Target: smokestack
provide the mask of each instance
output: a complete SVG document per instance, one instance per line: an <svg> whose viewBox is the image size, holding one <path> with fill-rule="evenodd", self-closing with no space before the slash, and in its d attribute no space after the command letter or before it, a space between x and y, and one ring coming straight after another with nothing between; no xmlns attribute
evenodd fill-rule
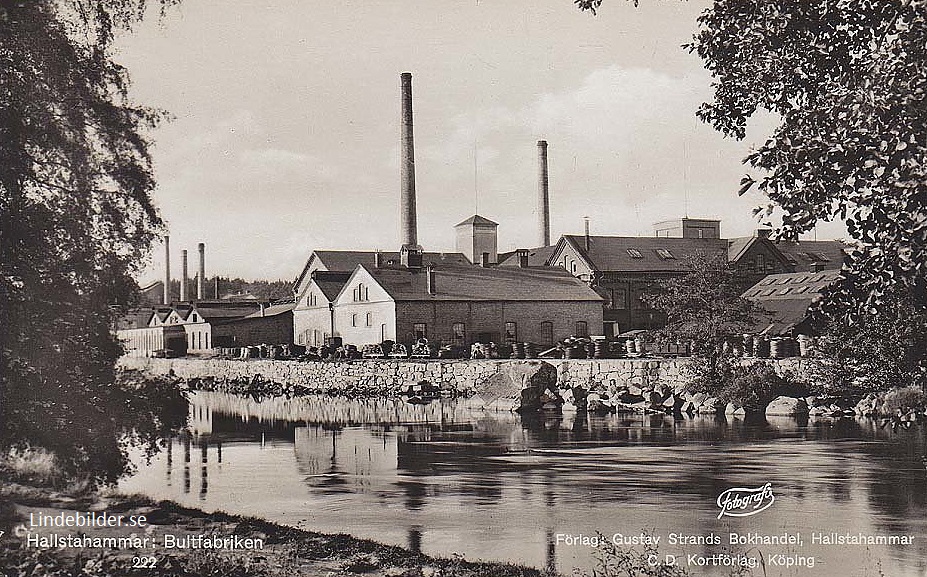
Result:
<svg viewBox="0 0 927 577"><path fill-rule="evenodd" d="M170 262L170 245L169 236L165 235L164 239L165 255L165 274L163 292L163 298L164 304L171 304L171 290L170 283L171 285Z"/></svg>
<svg viewBox="0 0 927 577"><path fill-rule="evenodd" d="M188 251L184 249L182 252L182 276L180 280L180 301L186 301L190 300L188 280L189 279L188 268Z"/></svg>
<svg viewBox="0 0 927 577"><path fill-rule="evenodd" d="M537 142L538 154L538 204L537 208L538 214L538 241L541 246L550 246L550 226L549 193L548 163L547 152L547 143L544 139Z"/></svg>
<svg viewBox="0 0 927 577"><path fill-rule="evenodd" d="M415 181L415 174L413 126L412 87L412 76L410 72L401 73L401 195L400 199L401 221L401 241L404 246L417 246L417 231Z"/></svg>
<svg viewBox="0 0 927 577"><path fill-rule="evenodd" d="M205 289L205 243L198 243L199 261L199 270L197 278L197 299L202 300L206 298Z"/></svg>
<svg viewBox="0 0 927 577"><path fill-rule="evenodd" d="M588 216L584 216L585 245L585 250L588 252L590 249L590 220Z"/></svg>

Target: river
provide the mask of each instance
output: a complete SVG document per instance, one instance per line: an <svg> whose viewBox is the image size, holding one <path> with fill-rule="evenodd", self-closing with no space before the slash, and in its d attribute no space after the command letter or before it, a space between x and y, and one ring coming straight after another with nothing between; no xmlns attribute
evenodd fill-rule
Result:
<svg viewBox="0 0 927 577"><path fill-rule="evenodd" d="M747 420L704 417L678 419L660 416L622 415L587 417L575 414L534 418L483 409L479 400L442 400L419 406L396 400L358 400L318 396L261 400L211 392L192 394L188 422L190 434L173 439L149 463L137 456L138 472L120 482L120 490L176 501L196 508L257 516L306 529L354 535L438 555L516 562L570 573L574 567L591 570L597 550L568 536L659 536L659 555L683 565L706 558L709 566L688 566L693 575L728 575L729 569L711 566L712 554L723 553L730 559L763 558L754 575L927 576L927 443L923 429L896 431L881 429L869 419L802 422L789 418ZM718 495L731 487L756 488L769 483L775 499L767 509L748 517L719 516ZM828 545L812 543L815 534L909 535L915 538L910 545ZM727 545L730 534L798 535L802 545ZM716 536L723 544L671 545L671 535ZM774 563L808 563L815 567L778 565Z"/></svg>

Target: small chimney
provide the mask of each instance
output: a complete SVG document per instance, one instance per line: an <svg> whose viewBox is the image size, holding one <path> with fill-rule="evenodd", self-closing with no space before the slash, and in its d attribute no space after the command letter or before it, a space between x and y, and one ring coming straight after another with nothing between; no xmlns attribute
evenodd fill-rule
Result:
<svg viewBox="0 0 927 577"><path fill-rule="evenodd" d="M377 251L374 255L374 264L375 268L381 268L383 265L383 255L381 252Z"/></svg>
<svg viewBox="0 0 927 577"><path fill-rule="evenodd" d="M585 250L588 252L590 249L591 244L590 235L590 219L588 216L584 216L584 222L585 244Z"/></svg>
<svg viewBox="0 0 927 577"><path fill-rule="evenodd" d="M188 262L188 252L185 248L182 252L182 276L180 280L180 301L185 302L190 300L188 279L189 281Z"/></svg>
<svg viewBox="0 0 927 577"><path fill-rule="evenodd" d="M205 243L198 243L199 261L199 270L197 278L197 299L202 300L206 298L205 279Z"/></svg>
<svg viewBox="0 0 927 577"><path fill-rule="evenodd" d="M484 268L488 268L492 265L491 261L490 254L489 252L483 252L481 255L481 266Z"/></svg>
<svg viewBox="0 0 927 577"><path fill-rule="evenodd" d="M164 304L171 304L171 293L170 254L170 245L169 236L165 235L164 239L165 253L165 274L163 292L163 300Z"/></svg>
<svg viewBox="0 0 927 577"><path fill-rule="evenodd" d="M769 238L769 237L771 233L771 229L766 228L762 228L756 230L755 236L759 238Z"/></svg>
<svg viewBox="0 0 927 577"><path fill-rule="evenodd" d="M421 247L409 245L403 245L400 251L400 264L405 267L416 270L421 268L423 263L423 257Z"/></svg>
<svg viewBox="0 0 927 577"><path fill-rule="evenodd" d="M434 267L430 264L426 269L426 289L429 295L436 295L436 275Z"/></svg>
<svg viewBox="0 0 927 577"><path fill-rule="evenodd" d="M550 220L549 197L549 183L548 170L547 143L544 139L537 142L538 156L538 202L537 206L538 216L538 241L541 246L550 246Z"/></svg>
<svg viewBox="0 0 927 577"><path fill-rule="evenodd" d="M528 249L519 249L515 252L517 252L518 262L518 266L521 268L527 268L529 261Z"/></svg>
<svg viewBox="0 0 927 577"><path fill-rule="evenodd" d="M215 299L218 300L219 298L219 289L220 277L217 275L214 280L214 285Z"/></svg>
<svg viewBox="0 0 927 577"><path fill-rule="evenodd" d="M261 318L265 317L265 303L261 302L260 304L259 302L260 314Z"/></svg>

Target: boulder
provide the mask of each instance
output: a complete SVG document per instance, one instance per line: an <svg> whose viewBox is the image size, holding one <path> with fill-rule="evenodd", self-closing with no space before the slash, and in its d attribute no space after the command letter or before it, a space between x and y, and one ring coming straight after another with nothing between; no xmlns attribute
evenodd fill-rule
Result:
<svg viewBox="0 0 927 577"><path fill-rule="evenodd" d="M557 369L549 363L542 361L526 361L507 363L497 372L476 385L476 393L488 403L503 399L513 411L526 412L541 410L544 405L560 407L563 403L557 387Z"/></svg>
<svg viewBox="0 0 927 577"><path fill-rule="evenodd" d="M747 411L741 406L729 402L725 407L724 413L727 416L744 417Z"/></svg>
<svg viewBox="0 0 927 577"><path fill-rule="evenodd" d="M775 399L766 407L766 416L787 416L791 417L795 416L806 415L809 413L808 403L804 399L784 396L780 396Z"/></svg>
<svg viewBox="0 0 927 577"><path fill-rule="evenodd" d="M720 400L714 397L706 397L697 409L698 414L707 415L717 415L725 406L720 401Z"/></svg>

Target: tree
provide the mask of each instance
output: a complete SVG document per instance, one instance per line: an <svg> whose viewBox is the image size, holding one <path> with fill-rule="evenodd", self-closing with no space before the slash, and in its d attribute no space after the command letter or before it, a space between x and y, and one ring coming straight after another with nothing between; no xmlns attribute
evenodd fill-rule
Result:
<svg viewBox="0 0 927 577"><path fill-rule="evenodd" d="M0 4L0 283L0 447L42 446L56 452L64 468L110 482L126 468L123 415L133 411L114 383L114 364L120 349L111 332L110 306L128 306L137 287L131 276L143 262L162 224L149 195L155 186L145 131L161 119L161 113L131 104L127 95L127 72L112 60L112 44L116 31L128 29L145 14L145 0L32 0Z"/></svg>
<svg viewBox="0 0 927 577"><path fill-rule="evenodd" d="M724 342L732 335L740 334L754 325L761 311L756 305L740 296L745 288L736 271L727 260L726 254L708 254L698 252L684 260L689 272L683 276L672 278L662 282L655 292L645 295L644 299L650 307L666 312L668 325L661 331L663 336L674 340L694 343L693 353L705 365L699 367L700 376L712 384L719 384L723 379Z"/></svg>
<svg viewBox="0 0 927 577"><path fill-rule="evenodd" d="M773 135L744 161L762 174L757 178L749 175L742 180L741 194L755 186L771 200L763 216L782 218L776 234L789 239L812 229L818 221L843 221L857 244L843 270L842 279L823 304L838 317L848 321L891 306L890 294L900 285L918 310L927 310L927 105L927 0L718 0L697 19L700 27L688 49L699 55L714 78L714 99L700 108L698 116L729 137L744 138L747 121L759 111L769 111L781 119ZM581 9L596 10L602 0L575 0Z"/></svg>

